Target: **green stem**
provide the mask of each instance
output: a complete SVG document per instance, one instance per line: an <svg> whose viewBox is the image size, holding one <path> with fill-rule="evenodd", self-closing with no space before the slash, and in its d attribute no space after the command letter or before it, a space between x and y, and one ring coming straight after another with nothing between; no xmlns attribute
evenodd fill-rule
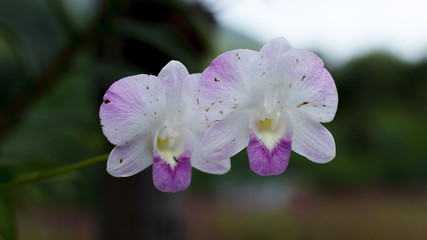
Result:
<svg viewBox="0 0 427 240"><path fill-rule="evenodd" d="M44 171L40 172L33 173L17 178L5 183L0 184L0 192L16 187L44 179L67 173L78 169L86 167L99 162L102 162L108 159L108 154L98 156L76 163Z"/></svg>

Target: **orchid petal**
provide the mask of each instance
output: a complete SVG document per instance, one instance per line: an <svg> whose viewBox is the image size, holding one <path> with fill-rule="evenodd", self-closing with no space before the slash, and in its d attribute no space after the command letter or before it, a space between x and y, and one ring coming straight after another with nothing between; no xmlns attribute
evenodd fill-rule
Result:
<svg viewBox="0 0 427 240"><path fill-rule="evenodd" d="M325 163L331 161L335 157L336 151L335 142L333 137L331 133L320 123L312 120L298 113L290 114L292 120L293 128L292 146L292 150L301 155L306 157L310 160L317 163Z"/></svg>
<svg viewBox="0 0 427 240"><path fill-rule="evenodd" d="M330 122L334 117L337 109L338 99L337 90L333 79L329 73L324 67L323 61L316 55L310 52L302 50L293 50L287 52L283 58L279 63L284 77L287 81L284 85L282 94L283 98L282 101L286 103L285 107L292 110L305 114L318 122Z"/></svg>
<svg viewBox="0 0 427 240"><path fill-rule="evenodd" d="M292 48L289 42L284 38L276 38L264 45L260 51L260 55L261 55L263 59L269 67L269 74L280 73L281 73L281 68L283 68L283 66L279 63L282 63L282 59L288 51L292 50ZM274 78L279 81L284 81L283 76L277 75L276 76L272 76L270 77Z"/></svg>
<svg viewBox="0 0 427 240"><path fill-rule="evenodd" d="M191 151L186 151L176 158L177 163L173 167L166 162L156 151L154 151L153 166L153 181L156 188L164 192L175 192L186 189L190 185L191 179Z"/></svg>
<svg viewBox="0 0 427 240"><path fill-rule="evenodd" d="M145 137L140 137L130 142L128 142L123 145L115 147L110 154L107 163L107 170L112 176L119 177L124 177L131 176L143 170L152 164L153 162L152 145L152 141L151 137L143 138Z"/></svg>
<svg viewBox="0 0 427 240"><path fill-rule="evenodd" d="M231 167L231 165L230 158L222 159L212 159L205 157L202 153L198 152L200 153L193 152L192 161L192 166L197 169L204 172L212 174L223 174L229 171Z"/></svg>
<svg viewBox="0 0 427 240"><path fill-rule="evenodd" d="M262 74L260 66L261 62L258 52L250 50L239 49L223 53L213 60L211 64L202 74L200 79L198 99L199 107L204 110L203 114L211 121L221 120L234 111L242 109L251 102L257 91L254 92L250 87L252 82L257 82Z"/></svg>
<svg viewBox="0 0 427 240"><path fill-rule="evenodd" d="M249 139L249 120L251 113L250 111L238 111L232 113L222 121L217 122L211 127L207 131L202 141L202 148L203 156L209 159L213 159L220 160L229 158L236 154L242 150L248 145Z"/></svg>
<svg viewBox="0 0 427 240"><path fill-rule="evenodd" d="M230 158L223 159L211 158L205 156L205 149L203 148L201 140L202 140L205 133L205 131L197 131L197 129L194 129L190 131L187 136L187 139L192 142L193 147L192 162L192 166L197 169L204 172L214 174L223 174L229 171L231 167Z"/></svg>
<svg viewBox="0 0 427 240"><path fill-rule="evenodd" d="M277 175L282 173L285 171L288 164L291 153L291 147L292 143L291 138L292 135L289 130L285 136L280 139L273 149L269 149L255 133L251 130L251 138L249 144L247 148L249 160L250 168L255 172L260 175L264 176L269 175Z"/></svg>
<svg viewBox="0 0 427 240"><path fill-rule="evenodd" d="M181 97L182 97L181 93L181 89L186 87L184 81L189 75L188 71L184 65L178 61L171 61L163 67L158 76L164 87L168 95L167 98L167 104L169 109L171 109L170 114L173 116L177 114L180 110L180 107L182 102Z"/></svg>
<svg viewBox="0 0 427 240"><path fill-rule="evenodd" d="M131 141L140 135L151 131L156 128L161 117L161 111L164 107L164 99L165 93L162 84L155 76L143 75L142 74L124 78L116 82L109 88L104 96L104 100L100 108L100 116L102 129L104 134L110 142L116 145L123 145L127 142Z"/></svg>

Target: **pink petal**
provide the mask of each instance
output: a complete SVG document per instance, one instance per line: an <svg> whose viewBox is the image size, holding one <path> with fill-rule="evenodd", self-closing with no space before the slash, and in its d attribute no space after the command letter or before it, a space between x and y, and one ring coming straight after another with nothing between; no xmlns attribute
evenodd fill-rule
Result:
<svg viewBox="0 0 427 240"><path fill-rule="evenodd" d="M110 142L116 145L123 145L127 142L129 142L141 135L150 133L153 129L157 129L161 115L165 106L164 102L165 98L165 93L162 85L156 76L142 75L142 74L124 78L116 82L109 88L104 96L104 100L100 108L100 116L102 129L104 134Z"/></svg>
<svg viewBox="0 0 427 240"><path fill-rule="evenodd" d="M119 177L125 177L133 175L143 170L152 164L153 157L152 150L152 139L139 137L131 142L126 143L123 145L115 147L110 154L107 163L107 170L112 176Z"/></svg>
<svg viewBox="0 0 427 240"><path fill-rule="evenodd" d="M297 113L289 114L292 121L293 131L294 131L292 139L292 150L301 155L306 157L310 160L314 162L321 163L325 163L331 161L335 157L336 151L334 139L331 133L321 124L302 115Z"/></svg>
<svg viewBox="0 0 427 240"><path fill-rule="evenodd" d="M269 149L255 134L251 129L251 136L249 144L247 148L249 160L250 168L256 173L263 176L270 175L277 175L282 173L286 170L289 160L291 153L291 147L292 143L291 138L292 134L290 130L282 137L273 149Z"/></svg>
<svg viewBox="0 0 427 240"><path fill-rule="evenodd" d="M154 151L153 166L153 177L154 185L160 190L164 192L175 192L180 191L186 189L190 185L191 179L191 152L187 151L183 153L178 157L176 158L177 164L173 167L167 164L156 151Z"/></svg>
<svg viewBox="0 0 427 240"><path fill-rule="evenodd" d="M250 50L239 49L223 53L213 60L211 64L202 74L200 78L198 100L199 107L204 110L203 114L210 120L213 121L222 119L232 112L243 108L252 101L257 93L253 88L245 88L254 82L258 82L262 73L260 56L258 52ZM258 97L262 97L260 92Z"/></svg>

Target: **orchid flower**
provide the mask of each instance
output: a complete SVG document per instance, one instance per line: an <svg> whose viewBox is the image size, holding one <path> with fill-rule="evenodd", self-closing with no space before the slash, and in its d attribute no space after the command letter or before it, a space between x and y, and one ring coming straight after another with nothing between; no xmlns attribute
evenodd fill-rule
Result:
<svg viewBox="0 0 427 240"><path fill-rule="evenodd" d="M190 75L184 65L177 61L170 61L161 71L158 76L141 74L124 78L116 82L109 88L104 96L100 111L101 126L104 134L110 142L116 146L109 155L107 166L107 171L112 175L118 177L125 177L133 175L153 164L153 178L154 184L159 190L167 192L174 192L182 190L189 186L191 179L191 166L208 173L221 174L227 172L230 168L229 158L219 159L211 159L204 157L201 141L209 123L201 114L197 107L196 93L200 74L194 74Z"/></svg>
<svg viewBox="0 0 427 240"><path fill-rule="evenodd" d="M335 156L335 143L332 135L321 123L332 121L337 110L338 98L336 86L329 72L324 68L324 64L318 56L308 51L293 49L285 38L277 38L266 44L259 52L250 50L240 49L226 52L217 57L202 74L199 85L198 104L204 111L205 118L215 122L207 131L202 143L205 147L206 155L220 159L229 158L247 147L250 166L252 170L260 175L276 175L285 171L292 150L314 162L325 163L332 160Z"/></svg>

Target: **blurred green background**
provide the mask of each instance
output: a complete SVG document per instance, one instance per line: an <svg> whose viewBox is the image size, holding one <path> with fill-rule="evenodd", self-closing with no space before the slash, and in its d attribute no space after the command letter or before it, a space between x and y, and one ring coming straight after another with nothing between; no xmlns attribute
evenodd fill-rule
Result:
<svg viewBox="0 0 427 240"><path fill-rule="evenodd" d="M416 63L407 63L385 52L376 52L339 65L324 63L336 81L339 95L339 106L335 121L324 125L334 134L337 148L337 157L329 164L319 165L293 153L287 171L280 176L260 177L250 170L245 150L232 159L232 171L222 176L207 175L194 169L190 189L174 194L160 193L152 184L151 167L130 178L118 179L106 174L104 162L71 173L0 192L0 239L44 239L332 239L427 239L427 110L427 59ZM210 11L200 4L171 0L99 0L95 1L23 0L2 0L0 4L0 184L28 174L69 164L109 152L113 147L102 134L98 114L103 94L113 82L126 76L142 73L157 74L164 65L172 59L180 60L192 73L202 71L216 55L237 48L259 49L262 44L218 25Z"/></svg>

